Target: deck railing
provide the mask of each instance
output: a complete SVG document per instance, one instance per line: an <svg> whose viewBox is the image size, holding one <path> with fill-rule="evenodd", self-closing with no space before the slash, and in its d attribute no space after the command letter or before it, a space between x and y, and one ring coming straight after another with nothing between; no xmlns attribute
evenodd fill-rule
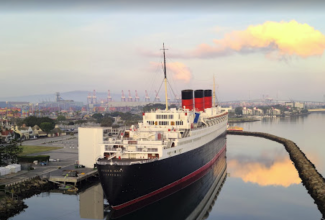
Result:
<svg viewBox="0 0 325 220"><path fill-rule="evenodd" d="M158 152L158 149L156 148L137 148L139 149L131 150L125 150L123 151L127 153L128 152ZM111 146L105 146L105 151L113 151L117 152L119 148L115 148Z"/></svg>
<svg viewBox="0 0 325 220"><path fill-rule="evenodd" d="M152 159L143 160L133 161L123 161L123 159L121 160L113 160L115 161L111 160L98 160L97 163L99 165L126 165L139 164L143 164L156 161L157 159L158 161L158 158L154 158Z"/></svg>

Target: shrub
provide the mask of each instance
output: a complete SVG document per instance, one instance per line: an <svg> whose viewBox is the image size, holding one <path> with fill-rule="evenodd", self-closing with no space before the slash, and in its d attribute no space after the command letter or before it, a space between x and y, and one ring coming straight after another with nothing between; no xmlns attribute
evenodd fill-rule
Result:
<svg viewBox="0 0 325 220"><path fill-rule="evenodd" d="M18 162L22 162L33 163L33 161L37 160L38 161L49 161L50 157L49 155L38 155L36 156L18 156Z"/></svg>

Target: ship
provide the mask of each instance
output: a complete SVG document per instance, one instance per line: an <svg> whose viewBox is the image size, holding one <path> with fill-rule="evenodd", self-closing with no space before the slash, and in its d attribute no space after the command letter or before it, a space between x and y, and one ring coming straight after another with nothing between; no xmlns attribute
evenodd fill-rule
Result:
<svg viewBox="0 0 325 220"><path fill-rule="evenodd" d="M215 162L221 157L225 157L226 147L226 133L228 118L228 112L223 110L215 102L215 85L212 89L199 89L194 91L190 89L181 91L182 99L180 108L169 108L168 103L165 48L163 44L165 96L166 106L165 110L155 109L143 113L143 121L126 129L120 130L116 136L112 136L104 142L105 146L104 152L98 159L95 165L97 167L101 184L107 200L113 210L130 209L134 207L140 207L169 196L183 189L202 178Z"/></svg>
<svg viewBox="0 0 325 220"><path fill-rule="evenodd" d="M153 219L158 220L178 220L182 219L191 220L207 219L207 217L213 208L218 195L227 178L226 152L224 152L207 171L204 176L192 184L165 198L134 211L132 209L110 210L107 219L111 220L115 219L118 220L134 220L132 219L151 220Z"/></svg>

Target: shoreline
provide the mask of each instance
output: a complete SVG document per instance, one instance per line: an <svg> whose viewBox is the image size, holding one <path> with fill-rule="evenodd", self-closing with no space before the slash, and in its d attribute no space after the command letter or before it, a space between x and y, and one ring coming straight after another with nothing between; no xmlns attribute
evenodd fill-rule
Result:
<svg viewBox="0 0 325 220"><path fill-rule="evenodd" d="M50 182L42 180L39 176L33 177L35 178L25 180L25 181L10 185L4 187L4 193L3 197L0 197L0 220L7 219L14 216L22 211L28 207L23 200L31 197L40 193L49 191L54 186Z"/></svg>
<svg viewBox="0 0 325 220"><path fill-rule="evenodd" d="M273 116L273 117L265 115L263 116L259 116L253 117L255 116L246 117L232 118L228 118L228 123L236 123L253 122L260 121L265 118L287 118L303 116L309 115L311 113L301 113L303 114L298 114L288 115L284 116L284 115ZM256 118L257 117L259 118Z"/></svg>
<svg viewBox="0 0 325 220"><path fill-rule="evenodd" d="M261 121L261 119L251 118L228 118L228 123L239 123L250 122Z"/></svg>

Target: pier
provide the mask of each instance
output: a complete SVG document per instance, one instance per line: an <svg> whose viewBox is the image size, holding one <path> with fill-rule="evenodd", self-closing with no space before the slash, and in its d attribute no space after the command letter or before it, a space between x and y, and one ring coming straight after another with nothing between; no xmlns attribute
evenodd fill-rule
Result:
<svg viewBox="0 0 325 220"><path fill-rule="evenodd" d="M236 131L227 131L227 134L234 135L253 136L260 137L275 141L284 145L285 148L289 154L291 160L296 168L304 186L305 186L308 192L314 200L319 210L322 214L325 219L325 180L323 176L317 171L315 166L300 149L293 141L280 137L266 133L258 132Z"/></svg>
<svg viewBox="0 0 325 220"><path fill-rule="evenodd" d="M83 180L86 180L91 177L97 177L98 175L98 171L90 168L78 168L76 169L73 165L71 166L66 167L63 169L59 169L50 173L49 180L50 181L56 183L64 183L64 184L68 183L72 183L75 185ZM70 173L73 173L77 171L76 176L72 176L68 174Z"/></svg>
<svg viewBox="0 0 325 220"><path fill-rule="evenodd" d="M315 112L325 112L325 109L319 109L321 108L317 109L308 109L308 112L312 113Z"/></svg>

